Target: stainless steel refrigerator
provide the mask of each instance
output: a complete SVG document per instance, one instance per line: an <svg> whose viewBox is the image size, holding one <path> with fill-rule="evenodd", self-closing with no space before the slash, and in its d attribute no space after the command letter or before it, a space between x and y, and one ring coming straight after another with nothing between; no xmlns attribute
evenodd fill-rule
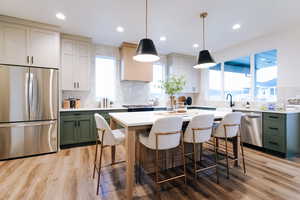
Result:
<svg viewBox="0 0 300 200"><path fill-rule="evenodd" d="M58 70L49 68L44 68L20 66L4 65L0 65L0 160L52 152L56 152L58 148L58 126L57 122L58 110Z"/></svg>

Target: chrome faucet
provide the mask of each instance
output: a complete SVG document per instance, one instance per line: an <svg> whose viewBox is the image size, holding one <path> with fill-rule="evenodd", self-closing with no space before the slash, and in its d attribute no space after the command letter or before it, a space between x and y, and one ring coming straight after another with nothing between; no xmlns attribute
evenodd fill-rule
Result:
<svg viewBox="0 0 300 200"><path fill-rule="evenodd" d="M235 105L233 101L232 100L232 94L228 93L226 97L226 99L227 101L229 96L230 98L230 107L233 107Z"/></svg>

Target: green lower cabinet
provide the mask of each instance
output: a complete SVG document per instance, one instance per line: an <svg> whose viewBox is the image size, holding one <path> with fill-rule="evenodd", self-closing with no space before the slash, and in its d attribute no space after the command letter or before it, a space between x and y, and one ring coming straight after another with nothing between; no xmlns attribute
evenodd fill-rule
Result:
<svg viewBox="0 0 300 200"><path fill-rule="evenodd" d="M73 144L77 143L76 130L76 125L77 121L75 120L73 116L62 116L60 122L61 120L60 129L60 141L62 145Z"/></svg>
<svg viewBox="0 0 300 200"><path fill-rule="evenodd" d="M95 135L93 129L93 116L91 115L86 115L84 116L80 116L77 122L78 122L77 133L76 131L77 139L80 142L86 142L95 141Z"/></svg>
<svg viewBox="0 0 300 200"><path fill-rule="evenodd" d="M273 113L263 113L263 143L265 149L283 153L285 157L289 157L300 153L300 113L289 113L285 114Z"/></svg>
<svg viewBox="0 0 300 200"><path fill-rule="evenodd" d="M283 153L287 152L286 151L286 115L284 114L270 113L264 113L263 116L263 123L264 143L264 147L267 149Z"/></svg>
<svg viewBox="0 0 300 200"><path fill-rule="evenodd" d="M84 143L89 142L94 142L96 139L96 124L94 118L94 113L98 113L103 116L108 123L110 123L110 118L109 113L112 112L126 112L127 110L125 109L123 110L116 110L94 111L79 111L65 112L61 112L60 121L60 145L64 146L65 145L71 145Z"/></svg>
<svg viewBox="0 0 300 200"><path fill-rule="evenodd" d="M96 135L95 135L93 119L93 114L91 113L87 114L81 113L76 113L78 112L74 113L61 114L60 135L60 144L63 145L78 144L86 142L91 142L95 141Z"/></svg>

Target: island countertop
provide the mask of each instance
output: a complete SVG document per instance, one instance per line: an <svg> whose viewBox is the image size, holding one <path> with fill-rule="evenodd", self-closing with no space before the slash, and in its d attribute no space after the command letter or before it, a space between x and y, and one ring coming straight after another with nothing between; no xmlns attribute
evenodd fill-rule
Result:
<svg viewBox="0 0 300 200"><path fill-rule="evenodd" d="M124 111L128 110L127 108L120 106L116 107L112 107L104 108L95 107L83 108L73 108L65 109L61 108L60 111L61 112L73 112L88 111L109 111L120 110L124 110Z"/></svg>

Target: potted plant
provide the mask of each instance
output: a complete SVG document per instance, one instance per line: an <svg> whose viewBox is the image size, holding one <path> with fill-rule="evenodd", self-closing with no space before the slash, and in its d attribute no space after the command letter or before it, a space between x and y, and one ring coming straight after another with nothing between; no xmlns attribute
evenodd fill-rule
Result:
<svg viewBox="0 0 300 200"><path fill-rule="evenodd" d="M170 106L172 111L174 110L174 106L175 94L181 92L186 83L184 76L177 77L175 76L171 76L170 78L165 81L163 81L161 86L165 91L165 93L169 95L170 101Z"/></svg>

